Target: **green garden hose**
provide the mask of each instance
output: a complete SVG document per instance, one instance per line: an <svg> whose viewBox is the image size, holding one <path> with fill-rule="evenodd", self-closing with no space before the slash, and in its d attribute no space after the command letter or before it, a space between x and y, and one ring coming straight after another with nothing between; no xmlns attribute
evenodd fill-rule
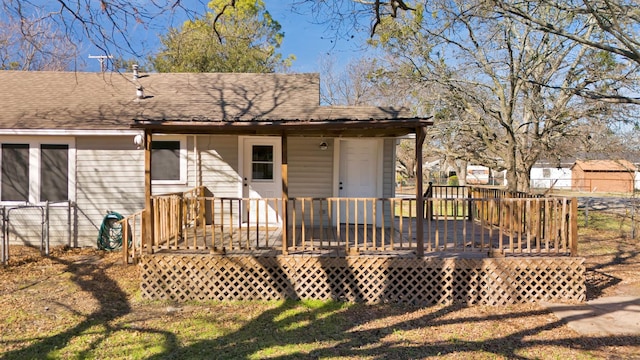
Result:
<svg viewBox="0 0 640 360"><path fill-rule="evenodd" d="M117 222L125 217L115 211L109 211L102 221L97 240L97 247L102 250L112 251L120 249L122 247L123 233L122 225Z"/></svg>

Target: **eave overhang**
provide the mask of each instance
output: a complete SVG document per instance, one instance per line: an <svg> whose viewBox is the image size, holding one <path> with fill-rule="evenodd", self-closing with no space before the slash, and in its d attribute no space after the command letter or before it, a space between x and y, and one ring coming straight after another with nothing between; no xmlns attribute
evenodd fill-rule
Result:
<svg viewBox="0 0 640 360"><path fill-rule="evenodd" d="M135 129L140 129L159 134L219 134L242 135L283 135L306 136L351 137L394 137L403 136L416 132L416 129L433 125L433 121L429 118L419 118L351 120L347 119L315 120L281 120L221 121L197 120L193 121L177 120L151 120L135 119L131 127Z"/></svg>

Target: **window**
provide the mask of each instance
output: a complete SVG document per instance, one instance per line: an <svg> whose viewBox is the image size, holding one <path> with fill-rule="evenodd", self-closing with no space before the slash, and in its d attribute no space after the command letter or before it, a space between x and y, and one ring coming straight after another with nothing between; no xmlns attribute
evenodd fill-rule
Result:
<svg viewBox="0 0 640 360"><path fill-rule="evenodd" d="M269 145L254 145L252 148L252 180L273 180L273 171L274 161L273 146Z"/></svg>
<svg viewBox="0 0 640 360"><path fill-rule="evenodd" d="M68 157L69 147L65 144L45 144L41 145L40 188L40 201L64 201L68 200L68 165L69 155Z"/></svg>
<svg viewBox="0 0 640 360"><path fill-rule="evenodd" d="M151 169L152 182L159 184L165 184L186 183L186 145L184 139L175 139L172 137L166 137L162 136L160 140L152 140L152 146Z"/></svg>
<svg viewBox="0 0 640 360"><path fill-rule="evenodd" d="M550 178L551 175L550 170L549 168L543 168L543 178Z"/></svg>
<svg viewBox="0 0 640 360"><path fill-rule="evenodd" d="M75 196L74 190L75 176L75 166L72 161L75 157L75 148L72 144L74 139L64 138L56 138L55 140L35 137L11 138L10 142L2 142L0 158L1 167L0 176L0 201L9 202L24 202L35 203L47 201L56 202L74 200Z"/></svg>
<svg viewBox="0 0 640 360"><path fill-rule="evenodd" d="M152 176L152 180L180 180L180 141L152 141L152 161L151 166Z"/></svg>
<svg viewBox="0 0 640 360"><path fill-rule="evenodd" d="M4 201L20 201L27 202L29 198L29 144L2 144L2 159L1 174L2 180L0 197Z"/></svg>

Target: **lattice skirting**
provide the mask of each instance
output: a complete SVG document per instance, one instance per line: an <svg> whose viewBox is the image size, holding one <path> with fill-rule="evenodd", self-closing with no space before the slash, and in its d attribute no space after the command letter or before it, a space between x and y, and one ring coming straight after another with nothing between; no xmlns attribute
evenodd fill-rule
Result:
<svg viewBox="0 0 640 360"><path fill-rule="evenodd" d="M392 302L403 302L417 304L450 304L455 303L499 305L544 301L565 302L581 302L586 298L584 258L566 257L532 257L475 259L433 258L418 259L385 257L323 257L289 256L265 257L183 254L154 254L141 257L141 288L143 297L147 299L182 301L233 300L315 299L373 303Z"/></svg>

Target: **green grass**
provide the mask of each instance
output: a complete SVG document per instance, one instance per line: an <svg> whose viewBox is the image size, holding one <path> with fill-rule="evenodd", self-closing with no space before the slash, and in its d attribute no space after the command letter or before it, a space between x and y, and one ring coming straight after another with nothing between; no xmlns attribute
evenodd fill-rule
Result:
<svg viewBox="0 0 640 360"><path fill-rule="evenodd" d="M553 329L560 332L564 324L559 321L549 322L548 317L526 307L513 306L505 308L477 307L473 308L437 306L422 308L409 306L348 304L331 301L252 301L248 302L214 302L182 305L153 302L139 304L141 311L106 321L88 318L76 320L65 328L35 336L33 331L5 331L0 342L6 349L0 351L1 359L291 359L404 359L438 357L457 359L505 359L520 356L536 358L590 358L585 352L568 345L582 340L571 338L573 334L557 333L546 340L539 338L538 331L545 333ZM521 333L529 335L513 342L512 336ZM566 340L557 341L558 336L566 336Z"/></svg>
<svg viewBox="0 0 640 360"><path fill-rule="evenodd" d="M425 203L425 211L427 211L426 206L427 208L430 204L435 216L460 217L465 217L468 213L468 205L470 204L462 199L460 200L435 200ZM416 201L409 201L395 202L395 216L412 217L416 217L417 212L416 209Z"/></svg>
<svg viewBox="0 0 640 360"><path fill-rule="evenodd" d="M626 214L617 214L591 210L587 213L583 210L579 210L578 221L578 226L581 228L588 228L593 230L612 231L617 231L625 233L629 233L632 228L632 222L630 217ZM638 219L636 219L636 226L638 226Z"/></svg>
<svg viewBox="0 0 640 360"><path fill-rule="evenodd" d="M154 310L142 317L124 316L110 322L77 318L64 329L47 333L38 333L36 329L5 332L1 343L16 346L14 351L0 351L3 359L119 358L142 359L155 357L189 359L207 358L226 359L261 359L273 357L297 357L335 347L343 340L337 337L349 325L340 314L353 305L329 301L281 301L277 302L238 302L197 304L185 306L189 310L163 311L162 303L155 302L144 305ZM38 320L33 312L30 317L24 314L4 321L10 323L14 322L31 323Z"/></svg>

